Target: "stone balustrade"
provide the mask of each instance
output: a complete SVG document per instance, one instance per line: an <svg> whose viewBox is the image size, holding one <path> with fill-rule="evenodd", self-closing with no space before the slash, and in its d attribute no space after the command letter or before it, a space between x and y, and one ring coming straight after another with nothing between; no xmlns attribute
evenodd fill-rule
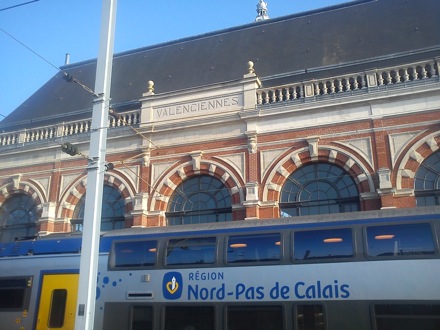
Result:
<svg viewBox="0 0 440 330"><path fill-rule="evenodd" d="M0 147L3 146L17 145L32 142L48 140L55 138L64 137L90 132L91 128L91 119L78 121L61 123L58 125L41 127L14 132L0 133ZM109 117L109 128L114 128L139 124L140 116L140 110L139 110L118 114L118 118Z"/></svg>
<svg viewBox="0 0 440 330"><path fill-rule="evenodd" d="M354 92L374 88L389 88L391 87L437 77L439 76L439 62L436 60L410 64L402 66L378 69L341 76L313 80L268 88L262 88L257 91L257 104L260 105L276 103L309 98L319 98L320 96L341 94L350 95Z"/></svg>
<svg viewBox="0 0 440 330"><path fill-rule="evenodd" d="M336 97L355 94L359 91L369 91L387 89L400 86L401 87L434 79L438 82L440 61L438 58L432 60L393 67L376 69L352 74L300 82L268 88L260 88L256 90L257 105L273 104L299 100L314 101L326 96ZM62 123L58 125L27 129L21 131L0 133L0 147L5 146L17 145L86 133L90 132L91 126L91 119ZM109 117L109 128L112 129L120 127L140 124L141 110L139 109Z"/></svg>
<svg viewBox="0 0 440 330"><path fill-rule="evenodd" d="M19 133L15 132L11 133L4 133L0 134L0 146L4 146L11 145L18 143L19 137Z"/></svg>

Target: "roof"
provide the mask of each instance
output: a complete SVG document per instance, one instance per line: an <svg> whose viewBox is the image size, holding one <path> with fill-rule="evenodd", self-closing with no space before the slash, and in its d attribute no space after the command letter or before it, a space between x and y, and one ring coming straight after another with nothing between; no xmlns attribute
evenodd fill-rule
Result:
<svg viewBox="0 0 440 330"><path fill-rule="evenodd" d="M139 100L147 90L147 81L154 81L156 94L199 87L241 79L246 72L248 60L253 60L257 75L266 86L290 79L298 79L315 75L326 76L326 70L352 71L354 67L362 69L377 67L375 61L383 63L401 61L402 56L425 59L438 53L440 46L440 21L437 16L440 11L440 0L364 0L349 2L345 4L259 22L120 53L114 56L112 79L111 102L116 106L139 107ZM5 131L91 117L93 96L75 83L67 83L63 78L63 73L59 72L0 123L0 128ZM62 67L62 70L69 73L85 85L92 87L95 81L96 59Z"/></svg>

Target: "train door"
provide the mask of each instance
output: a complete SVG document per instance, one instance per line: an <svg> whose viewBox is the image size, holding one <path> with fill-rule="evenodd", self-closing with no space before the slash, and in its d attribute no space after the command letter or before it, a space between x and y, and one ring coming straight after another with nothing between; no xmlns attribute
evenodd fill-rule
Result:
<svg viewBox="0 0 440 330"><path fill-rule="evenodd" d="M36 330L59 329L70 330L74 329L74 324L75 318L78 287L79 274L52 274L48 275L44 275L40 295L39 307Z"/></svg>

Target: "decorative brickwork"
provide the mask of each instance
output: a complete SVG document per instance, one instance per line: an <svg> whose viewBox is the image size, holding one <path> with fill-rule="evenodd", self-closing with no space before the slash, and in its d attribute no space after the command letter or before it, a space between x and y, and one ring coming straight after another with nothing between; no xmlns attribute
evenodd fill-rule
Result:
<svg viewBox="0 0 440 330"><path fill-rule="evenodd" d="M289 176L297 169L304 165L316 162L325 162L332 163L344 169L355 180L360 194L367 193L375 193L375 186L373 178L371 175L372 169L368 167L359 160L354 153L350 154L343 150L337 147L331 146L319 145L318 157L311 155L311 148L301 148L293 151L276 162L277 166L274 166L273 170L268 174L267 179L263 193L263 201L272 201L276 203L279 201L281 189ZM362 202L360 206L365 206Z"/></svg>

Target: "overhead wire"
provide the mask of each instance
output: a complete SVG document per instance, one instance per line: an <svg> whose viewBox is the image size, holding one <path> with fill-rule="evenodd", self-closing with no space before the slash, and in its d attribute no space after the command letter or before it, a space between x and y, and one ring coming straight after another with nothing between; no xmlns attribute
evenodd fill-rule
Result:
<svg viewBox="0 0 440 330"><path fill-rule="evenodd" d="M7 7L3 8L0 9L0 12L3 11L11 9L22 6L32 3L40 1L38 0L33 0L31 1L30 1L23 3Z"/></svg>
<svg viewBox="0 0 440 330"><path fill-rule="evenodd" d="M80 86L89 93L96 97L100 96L92 89L72 75L63 70L51 62L46 58L21 41L17 38L0 27L0 31L1 31L7 35L15 41L27 49L42 60L63 74L63 78L68 82L74 82ZM146 140L155 147L158 148L153 142L138 130L128 123L122 116L112 109L110 109L109 114L120 120L127 126L131 128L135 133L139 135Z"/></svg>
<svg viewBox="0 0 440 330"><path fill-rule="evenodd" d="M129 127L137 134L143 138L147 141L152 145L157 148L160 148L155 144L147 137L137 129L131 125L118 113L113 109L111 108L110 107L109 112L110 116L112 116L118 120L119 120L124 124Z"/></svg>
<svg viewBox="0 0 440 330"><path fill-rule="evenodd" d="M0 31L1 31L18 43L24 47L36 56L63 74L63 78L68 82L73 82L77 84L91 94L96 97L98 97L98 95L92 89L81 82L76 78L65 71L61 70L62 69L51 62L46 58L40 54L11 34L0 27Z"/></svg>
<svg viewBox="0 0 440 330"><path fill-rule="evenodd" d="M99 97L91 88L84 84L76 78L59 67L54 64L46 58L21 41L17 38L0 27L0 31L1 31L18 43L24 47L36 56L42 60L55 69L63 74L63 78L68 82L73 82L79 85L85 90L94 96ZM136 134L140 136L147 141L156 148L159 147L141 132L137 129L131 125L118 113L113 109L109 109L109 115L119 120L124 124L132 129ZM124 162L135 157L131 157L119 161L126 169L131 171L140 179L145 183L153 190L160 195L162 194L153 187L140 176L133 172ZM40 0L35 0L25 3L21 4L2 9L4 10L31 3ZM86 155L79 152L75 153L81 156L86 159L90 158ZM144 154L144 153L137 155L139 156ZM64 145L57 143L61 146Z"/></svg>

